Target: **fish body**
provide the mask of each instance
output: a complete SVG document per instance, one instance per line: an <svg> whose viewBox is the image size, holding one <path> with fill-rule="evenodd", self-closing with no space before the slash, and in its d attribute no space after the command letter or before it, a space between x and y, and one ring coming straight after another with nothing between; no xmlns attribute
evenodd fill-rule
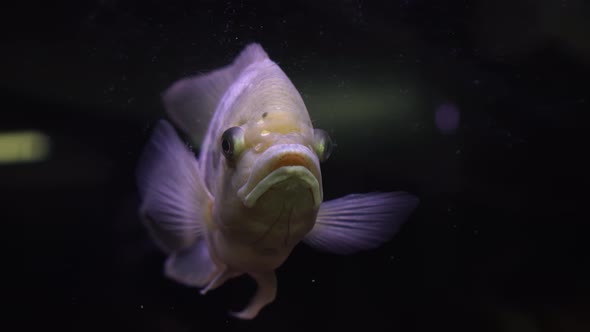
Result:
<svg viewBox="0 0 590 332"><path fill-rule="evenodd" d="M404 192L355 194L324 203L320 163L329 157L332 149L331 139L324 130L314 128L303 100L295 87L278 65L271 60L259 44L249 44L230 65L205 74L185 78L176 82L163 93L163 101L169 120L161 120L157 123L140 159L137 174L137 182L141 199L140 216L155 242L168 254L164 270L165 275L181 284L200 288L203 294L222 285L228 279L247 274L256 280L259 289L243 311L231 313L236 317L248 320L256 317L261 309L275 299L277 288L274 270L283 264L298 243L303 242L317 249L338 254L344 254L375 248L389 240L419 203L416 197ZM177 130L194 144L201 144L198 159L181 139Z"/></svg>

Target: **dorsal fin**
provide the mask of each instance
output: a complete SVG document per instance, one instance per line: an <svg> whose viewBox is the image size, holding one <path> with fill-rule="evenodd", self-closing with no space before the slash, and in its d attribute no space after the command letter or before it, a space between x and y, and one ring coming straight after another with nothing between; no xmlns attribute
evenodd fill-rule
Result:
<svg viewBox="0 0 590 332"><path fill-rule="evenodd" d="M208 73L187 77L177 81L163 93L163 102L167 113L173 123L189 136L193 144L200 144L219 102L229 87L246 67L253 63L268 59L268 55L258 43L253 43L246 46L231 64Z"/></svg>

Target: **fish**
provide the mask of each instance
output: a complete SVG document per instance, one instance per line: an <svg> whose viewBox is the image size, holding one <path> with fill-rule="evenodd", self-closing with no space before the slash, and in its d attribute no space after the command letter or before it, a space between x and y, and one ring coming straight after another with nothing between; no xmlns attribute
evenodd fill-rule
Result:
<svg viewBox="0 0 590 332"><path fill-rule="evenodd" d="M284 263L297 245L302 243L322 252L344 255L377 248L391 239L408 219L419 203L417 196L404 191L356 193L324 202L321 165L331 156L335 144L326 130L314 127L302 96L282 69L268 55L259 43L250 43L226 66L207 72L184 77L171 84L161 95L165 116L155 122L139 158L135 175L140 199L139 218L155 244L166 255L162 273L168 278L189 288L197 288L203 296L233 278L248 275L257 283L256 291L243 310L228 312L231 316L245 320L253 319L277 297L276 269Z"/></svg>

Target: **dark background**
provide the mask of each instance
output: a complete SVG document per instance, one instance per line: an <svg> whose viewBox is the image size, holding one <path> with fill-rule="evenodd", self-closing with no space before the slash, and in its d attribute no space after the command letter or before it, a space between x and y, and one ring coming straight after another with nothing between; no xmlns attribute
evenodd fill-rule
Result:
<svg viewBox="0 0 590 332"><path fill-rule="evenodd" d="M48 160L24 164L0 164L2 234L6 240L4 312L25 330L42 327L76 331L200 331L241 330L306 331L310 330L425 331L590 331L586 217L581 216L588 203L586 122L581 118L588 107L590 52L590 5L582 0L542 1L259 1L102 1L15 3L2 9L1 95L0 132L36 128L52 140ZM164 115L158 95L178 78L226 65L250 41L258 41L298 86L316 123L331 133L339 146L323 168L326 199L355 192L405 190L420 196L421 204L394 239L380 249L348 256L323 254L301 245L278 271L279 298L250 323L230 319L225 311L242 307L254 291L254 283L246 278L235 279L204 297L161 276L163 255L157 251L137 219L138 200L134 179L137 158L155 120ZM459 129L450 135L439 131L434 122L434 110L443 103L453 103L461 114Z"/></svg>

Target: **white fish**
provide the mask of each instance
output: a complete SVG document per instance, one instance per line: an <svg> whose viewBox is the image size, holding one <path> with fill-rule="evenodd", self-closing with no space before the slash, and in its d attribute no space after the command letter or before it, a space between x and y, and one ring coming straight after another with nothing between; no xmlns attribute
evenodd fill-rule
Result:
<svg viewBox="0 0 590 332"><path fill-rule="evenodd" d="M201 295L218 287L231 278L247 273L257 282L258 288L250 302L242 311L232 313L236 318L249 319L256 317L261 309L276 298L277 283L274 271L285 261L295 246L302 241L317 249L338 254L345 254L375 248L389 240L418 204L418 198L404 192L355 194L324 202L320 163L328 158L332 149L331 140L324 130L314 129L304 102L295 87L277 64L270 60L259 44L249 44L231 64L209 73L183 79L172 85L163 95L166 112L172 123L193 143L202 142L198 160L182 140L170 122L162 120L157 124L139 162L137 180L142 203L139 214L155 242L169 255L163 268L166 276L184 285L201 288Z"/></svg>

